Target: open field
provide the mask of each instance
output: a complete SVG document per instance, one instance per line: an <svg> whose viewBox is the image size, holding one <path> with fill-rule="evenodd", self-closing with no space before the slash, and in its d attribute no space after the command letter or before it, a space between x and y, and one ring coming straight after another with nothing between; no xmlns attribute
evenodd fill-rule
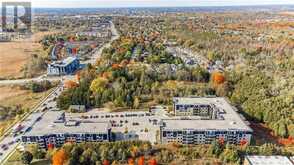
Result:
<svg viewBox="0 0 294 165"><path fill-rule="evenodd" d="M24 40L20 41L6 42L1 42L0 45L0 78L20 78L22 75L21 68L27 63L30 58L29 57L38 50L41 50L41 44L37 42L42 39L43 36L54 33L55 32L38 32L40 33L35 33L31 38Z"/></svg>
<svg viewBox="0 0 294 165"><path fill-rule="evenodd" d="M4 165L23 165L23 163L21 161L21 152L17 151L16 152L15 151ZM31 165L49 165L50 163L50 161L48 160L33 160L31 163Z"/></svg>
<svg viewBox="0 0 294 165"><path fill-rule="evenodd" d="M21 87L15 86L0 86L0 92L1 90L0 97L0 105L3 106L14 106L18 104L22 106L22 108L27 109L25 108L30 108L37 104L40 100L50 93L51 90L49 90L45 92L38 93L34 93L28 90L23 90L19 88Z"/></svg>

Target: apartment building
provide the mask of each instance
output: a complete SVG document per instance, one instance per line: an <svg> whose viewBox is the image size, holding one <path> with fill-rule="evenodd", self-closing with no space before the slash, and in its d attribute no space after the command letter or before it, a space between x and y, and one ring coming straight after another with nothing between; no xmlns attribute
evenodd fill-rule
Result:
<svg viewBox="0 0 294 165"><path fill-rule="evenodd" d="M161 135L161 143L166 143L175 142L185 144L208 144L214 141L221 141L226 142L232 144L239 144L250 143L251 136L253 131L248 125L240 116L236 111L236 109L230 105L226 99L217 97L205 98L174 98L174 106L175 116L174 118L164 119L162 121L162 125L160 129Z"/></svg>
<svg viewBox="0 0 294 165"><path fill-rule="evenodd" d="M111 130L109 122L89 122L85 121L81 122L72 120L66 120L64 112L49 111L46 115L43 116L39 123L33 126L31 131L24 134L21 139L24 144L38 144L42 148L47 148L50 146L59 147L63 145L64 143L69 142L81 143L82 142L96 142L111 141Z"/></svg>
<svg viewBox="0 0 294 165"><path fill-rule="evenodd" d="M248 125L225 98L217 97L209 97L195 98L174 98L174 115L167 113L167 107L161 106L157 106L151 107L150 112L142 111L112 112L114 113L105 112L98 109L80 113L66 113L59 111L50 111L45 114L39 122L32 127L31 131L27 132L22 138L22 142L26 144L35 143L39 144L41 147L46 148L50 145L61 146L66 142L94 142L122 140L148 140L152 143L169 143L174 142L182 144L209 144L215 141L221 141L225 143L236 144L249 144L252 136L252 130Z"/></svg>

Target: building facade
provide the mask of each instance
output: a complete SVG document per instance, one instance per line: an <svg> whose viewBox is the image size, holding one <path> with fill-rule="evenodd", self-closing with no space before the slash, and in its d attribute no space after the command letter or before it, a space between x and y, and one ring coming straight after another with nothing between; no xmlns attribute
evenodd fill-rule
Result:
<svg viewBox="0 0 294 165"><path fill-rule="evenodd" d="M22 139L21 139L24 144L38 144L39 147L47 149L49 146L60 147L67 142L79 143L84 142L106 142L110 141L110 128L107 132L103 132L99 133L99 132L91 134L92 133L77 133L73 134L67 133L59 133L57 134L55 133L43 135L27 136L22 136Z"/></svg>
<svg viewBox="0 0 294 165"><path fill-rule="evenodd" d="M48 65L47 69L47 73L48 75L57 76L62 75L66 75L74 73L78 68L79 70L80 63L78 58L76 57L68 57L62 61L56 61Z"/></svg>
<svg viewBox="0 0 294 165"><path fill-rule="evenodd" d="M209 130L193 128L189 129L180 129L172 128L174 129L162 127L161 132L161 143L165 144L166 143L170 143L191 144L210 144L214 141L232 144L236 144L238 145L244 143L249 144L251 139L252 133L251 131L237 130L227 130L215 129Z"/></svg>
<svg viewBox="0 0 294 165"><path fill-rule="evenodd" d="M38 124L33 127L31 131L26 133L21 137L21 141L25 144L38 144L39 147L46 149L51 146L52 147L60 147L67 142L79 143L84 142L107 142L111 141L111 128L108 122L79 122L74 120L66 119L64 113L60 112L48 112L49 114L44 118Z"/></svg>

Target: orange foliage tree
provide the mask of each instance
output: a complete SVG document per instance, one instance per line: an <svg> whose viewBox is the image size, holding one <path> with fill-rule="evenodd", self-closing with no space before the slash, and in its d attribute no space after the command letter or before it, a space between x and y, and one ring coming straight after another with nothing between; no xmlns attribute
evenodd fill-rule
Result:
<svg viewBox="0 0 294 165"><path fill-rule="evenodd" d="M219 72L216 72L212 73L212 81L214 85L219 85L224 83L225 82L225 78L223 74Z"/></svg>
<svg viewBox="0 0 294 165"><path fill-rule="evenodd" d="M66 154L64 149L61 149L59 150L53 155L52 160L52 164L55 165L63 165L65 162L67 158Z"/></svg>
<svg viewBox="0 0 294 165"><path fill-rule="evenodd" d="M141 156L138 161L138 165L144 165L145 158L143 157L145 156Z"/></svg>
<svg viewBox="0 0 294 165"><path fill-rule="evenodd" d="M156 159L153 158L149 160L148 165L157 165L157 163Z"/></svg>
<svg viewBox="0 0 294 165"><path fill-rule="evenodd" d="M74 88L78 86L78 83L75 82L70 80L66 80L68 81L65 81L64 86L66 88Z"/></svg>

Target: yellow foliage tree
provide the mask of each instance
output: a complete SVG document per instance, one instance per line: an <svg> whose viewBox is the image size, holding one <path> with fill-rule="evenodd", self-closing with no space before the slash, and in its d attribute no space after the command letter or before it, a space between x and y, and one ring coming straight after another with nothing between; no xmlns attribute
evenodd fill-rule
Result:
<svg viewBox="0 0 294 165"><path fill-rule="evenodd" d="M108 82L108 80L104 78L99 77L99 78L94 79L91 84L90 89L91 91L95 93L99 93L103 92L104 88L107 86Z"/></svg>

